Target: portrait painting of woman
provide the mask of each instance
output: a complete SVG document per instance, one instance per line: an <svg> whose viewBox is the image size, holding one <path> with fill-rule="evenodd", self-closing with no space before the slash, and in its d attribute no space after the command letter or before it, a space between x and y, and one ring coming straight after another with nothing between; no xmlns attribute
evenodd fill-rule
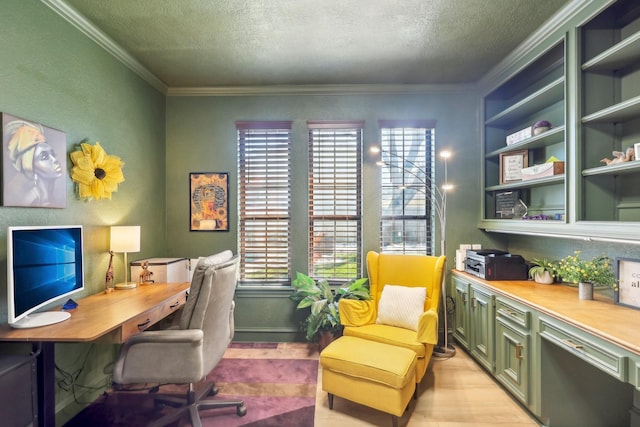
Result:
<svg viewBox="0 0 640 427"><path fill-rule="evenodd" d="M66 204L66 183L64 177L66 166L66 133L4 113L2 117L3 139L3 182L2 201L4 206L39 207L64 208Z"/></svg>

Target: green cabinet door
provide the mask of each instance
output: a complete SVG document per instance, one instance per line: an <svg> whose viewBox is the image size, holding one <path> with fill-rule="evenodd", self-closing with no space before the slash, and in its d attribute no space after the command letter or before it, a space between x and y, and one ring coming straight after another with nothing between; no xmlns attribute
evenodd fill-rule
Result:
<svg viewBox="0 0 640 427"><path fill-rule="evenodd" d="M470 288L470 315L469 322L471 353L477 360L482 365L490 372L494 373L494 338L495 324L494 295L483 288L478 287L472 284Z"/></svg>
<svg viewBox="0 0 640 427"><path fill-rule="evenodd" d="M469 323L469 283L455 276L452 276L453 287L452 292L455 304L454 328L453 335L457 342L466 349L469 350L469 337L468 333Z"/></svg>
<svg viewBox="0 0 640 427"><path fill-rule="evenodd" d="M496 378L518 399L527 406L530 402L530 390L529 385L531 358L530 347L530 334L519 330L511 325L506 321L498 317L496 325Z"/></svg>

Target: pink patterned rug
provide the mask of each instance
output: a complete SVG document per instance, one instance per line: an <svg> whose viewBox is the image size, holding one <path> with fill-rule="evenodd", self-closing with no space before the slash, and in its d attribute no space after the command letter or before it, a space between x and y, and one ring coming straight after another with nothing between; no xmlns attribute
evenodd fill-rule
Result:
<svg viewBox="0 0 640 427"><path fill-rule="evenodd" d="M313 427L318 363L317 352L306 351L306 344L248 343L233 343L219 364L207 377L216 382L219 392L213 399L243 399L247 408L247 413L243 418L237 415L234 407L201 412L202 427L274 427L278 426ZM147 391L116 391L110 390L66 423L64 427L97 426L124 427L143 426L174 409L167 407L159 411L154 408L151 397ZM160 388L160 393L177 393L181 390L180 386L168 385ZM190 425L186 417L173 425L182 427Z"/></svg>

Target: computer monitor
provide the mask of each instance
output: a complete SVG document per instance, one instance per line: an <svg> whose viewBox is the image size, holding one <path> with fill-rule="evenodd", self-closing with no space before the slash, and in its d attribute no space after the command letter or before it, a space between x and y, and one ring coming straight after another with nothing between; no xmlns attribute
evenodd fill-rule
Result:
<svg viewBox="0 0 640 427"><path fill-rule="evenodd" d="M15 328L27 328L38 327L60 322L70 318L70 313L63 310L38 312L36 311L61 299L84 289L83 269L83 228L79 224L70 226L29 226L9 227L7 235L7 285L8 323Z"/></svg>

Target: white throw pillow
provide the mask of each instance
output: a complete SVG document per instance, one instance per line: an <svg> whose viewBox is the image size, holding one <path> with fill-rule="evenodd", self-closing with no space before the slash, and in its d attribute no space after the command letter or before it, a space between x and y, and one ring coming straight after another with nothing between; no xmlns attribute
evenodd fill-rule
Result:
<svg viewBox="0 0 640 427"><path fill-rule="evenodd" d="M420 287L411 287L392 285L385 285L382 292L378 306L378 316L375 323L400 327L417 331L418 321L419 317L424 311L424 306L426 298L426 288Z"/></svg>

